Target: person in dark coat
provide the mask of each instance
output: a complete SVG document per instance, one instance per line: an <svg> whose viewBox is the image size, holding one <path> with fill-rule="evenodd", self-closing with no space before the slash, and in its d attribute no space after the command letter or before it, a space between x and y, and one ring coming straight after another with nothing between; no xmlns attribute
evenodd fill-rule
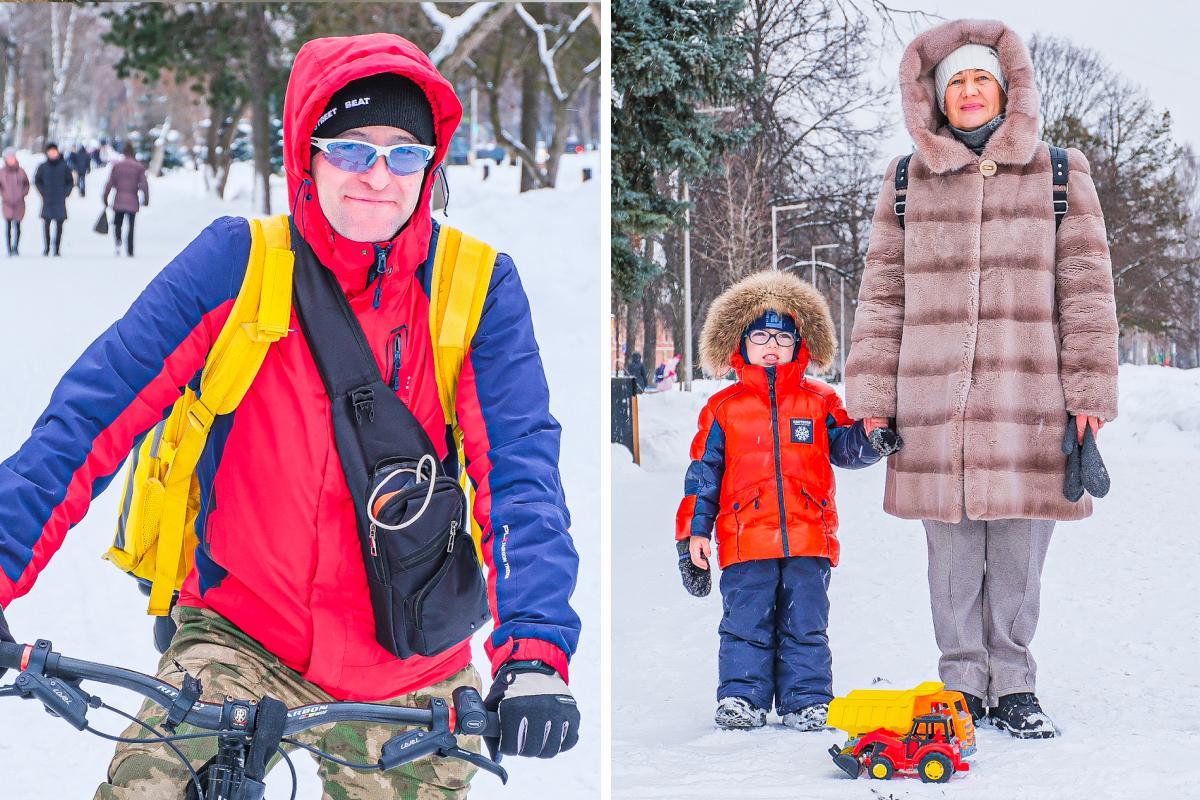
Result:
<svg viewBox="0 0 1200 800"><path fill-rule="evenodd" d="M3 166L0 166L0 197L2 201L5 223L7 252L9 256L17 255L20 236L20 226L25 213L25 198L30 190L30 182L27 174L17 161L15 149L10 147L4 150Z"/></svg>
<svg viewBox="0 0 1200 800"><path fill-rule="evenodd" d="M128 217L128 235L126 241L127 253L131 258L134 254L134 221L139 208L149 204L147 173L146 167L136 160L132 142L126 142L123 151L123 159L112 166L103 194L104 204L108 205L109 194L115 190L115 195L113 200L114 220L115 254L119 256L121 247L123 222ZM142 200L139 205L139 192Z"/></svg>
<svg viewBox="0 0 1200 800"><path fill-rule="evenodd" d="M80 143L77 148L68 158L71 167L75 173L76 180L79 190L80 198L85 197L85 180L86 176L90 170L90 155L84 145Z"/></svg>
<svg viewBox="0 0 1200 800"><path fill-rule="evenodd" d="M36 170L34 183L42 197L42 206L41 217L43 221L44 243L43 256L49 255L53 243L53 255L59 257L63 225L67 217L66 208L66 199L71 193L74 187L74 181L70 167L62 157L58 147L55 143L48 143L45 150L47 158ZM53 222L54 234L51 238L51 226Z"/></svg>
<svg viewBox="0 0 1200 800"><path fill-rule="evenodd" d="M634 378L639 393L645 391L649 381L644 363L640 352L633 352L626 363L625 367L627 374Z"/></svg>

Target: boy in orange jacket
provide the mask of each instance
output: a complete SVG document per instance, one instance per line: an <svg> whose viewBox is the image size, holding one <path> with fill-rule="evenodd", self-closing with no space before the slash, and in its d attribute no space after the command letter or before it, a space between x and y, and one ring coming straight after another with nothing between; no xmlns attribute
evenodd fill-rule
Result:
<svg viewBox="0 0 1200 800"><path fill-rule="evenodd" d="M723 604L720 638L716 725L727 730L761 727L773 703L785 726L802 731L823 729L832 692L831 656L827 638L829 569L839 561L833 465L851 469L868 466L900 448L899 436L883 427L868 437L861 422L850 420L833 388L804 374L810 360L820 368L830 364L836 349L832 322L825 299L811 286L790 275L773 271L754 274L725 291L711 306L700 341L703 367L712 376L735 370L738 382L712 396L702 411L685 481L685 495L677 514L677 551L685 588L699 597L710 590L709 560L715 524Z"/></svg>

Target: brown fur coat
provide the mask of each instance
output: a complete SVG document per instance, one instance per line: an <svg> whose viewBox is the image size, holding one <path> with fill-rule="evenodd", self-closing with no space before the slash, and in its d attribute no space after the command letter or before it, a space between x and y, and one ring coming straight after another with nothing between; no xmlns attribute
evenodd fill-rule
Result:
<svg viewBox="0 0 1200 800"><path fill-rule="evenodd" d="M718 377L725 375L731 368L730 358L740 349L741 337L747 326L769 309L791 316L807 346L810 361L817 370L825 370L832 362L837 349L833 323L826 301L812 286L791 274L779 271L763 271L746 277L727 289L712 302L706 317L700 340L701 366L708 375Z"/></svg>
<svg viewBox="0 0 1200 800"><path fill-rule="evenodd" d="M1071 521L1092 513L1088 496L1073 504L1062 495L1065 459L1059 447L1068 413L1091 412L1111 421L1117 414L1117 326L1111 268L1103 218L1086 159L1078 150L1069 149L1069 209L1057 233L1053 217L1049 150L1036 136L1039 99L1029 53L1014 32L995 21L957 20L922 33L908 47L899 66L904 115L917 149L910 163L905 229L893 212L895 160L887 171L875 213L846 370L848 412L854 417L894 417L906 447L888 461L884 510L899 517L960 521L964 507L971 519L1035 518ZM968 41L995 47L1008 82L1006 118L978 157L951 134L936 102L932 70L951 51ZM995 174L986 178L978 167L985 158L998 164Z"/></svg>

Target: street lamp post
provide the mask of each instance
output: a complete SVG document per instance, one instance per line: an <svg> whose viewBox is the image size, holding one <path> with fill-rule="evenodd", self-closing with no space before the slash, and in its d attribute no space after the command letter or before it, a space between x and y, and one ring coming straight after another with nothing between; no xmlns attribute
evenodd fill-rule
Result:
<svg viewBox="0 0 1200 800"><path fill-rule="evenodd" d="M685 204L684 253L685 266L684 273L684 312L685 320L684 373L683 390L690 392L692 388L693 360L693 339L691 267L690 244L690 216L689 183L685 178L683 182L682 199Z"/></svg>
<svg viewBox="0 0 1200 800"><path fill-rule="evenodd" d="M835 248L839 245L835 243L828 244L814 245L810 247L810 264L812 265L811 272L811 283L815 288L816 282L816 267L817 263L815 257L816 251L826 249Z"/></svg>
<svg viewBox="0 0 1200 800"><path fill-rule="evenodd" d="M684 377L682 387L684 391L692 391L693 361L693 337L690 240L690 200L689 183L686 177L680 174L682 182L682 200L685 204L684 249L684 299L685 305L684 314L685 318ZM699 107L695 109L698 115L718 115L735 111L733 106Z"/></svg>

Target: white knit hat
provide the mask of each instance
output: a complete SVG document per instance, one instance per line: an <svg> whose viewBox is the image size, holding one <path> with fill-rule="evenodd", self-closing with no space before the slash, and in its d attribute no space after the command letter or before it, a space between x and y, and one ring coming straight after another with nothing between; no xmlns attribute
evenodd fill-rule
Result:
<svg viewBox="0 0 1200 800"><path fill-rule="evenodd" d="M998 82L1003 90L1007 91L1007 86L997 53L992 47L976 44L966 44L953 51L935 67L934 76L935 87L938 89L937 100L940 110L945 114L945 94L947 86L956 73L969 69L985 70L990 73Z"/></svg>

